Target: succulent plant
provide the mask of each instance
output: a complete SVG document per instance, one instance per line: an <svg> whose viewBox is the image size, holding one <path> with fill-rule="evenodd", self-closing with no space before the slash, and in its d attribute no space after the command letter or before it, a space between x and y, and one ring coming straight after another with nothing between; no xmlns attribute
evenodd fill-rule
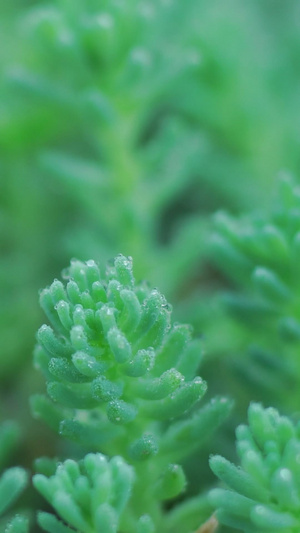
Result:
<svg viewBox="0 0 300 533"><path fill-rule="evenodd" d="M157 289L151 289L144 283L135 283L132 271L132 259L119 255L102 276L95 261L72 261L70 268L63 272L65 283L55 280L51 286L41 291L40 302L52 326L42 325L37 334L38 343L35 352L35 366L42 371L46 379L48 396L37 395L32 398L33 414L43 419L62 436L82 444L87 450L104 453L112 458L109 467L103 455L95 455L93 460L103 462L105 472L117 464L129 477L125 492L128 496L133 485L132 496L124 517L124 531L139 531L144 520L152 524L149 531L164 531L163 502L179 496L186 488L186 477L180 462L199 448L230 411L231 402L225 398L215 398L199 410L198 403L206 391L206 384L197 374L202 355L201 340L192 338L191 327L171 322L171 307ZM94 531L117 531L117 514L107 528L96 526L98 518L92 515L85 526L74 525L61 510L55 492L60 493L60 481L71 468L80 468L69 462L59 466L55 476L46 482L39 477L35 478L35 484L65 520L83 533ZM112 499L118 489L110 480ZM134 466L133 471L123 460ZM86 462L93 461L90 454ZM102 481L106 485L106 473ZM67 483L62 490L67 491ZM76 501L80 501L80 491Z"/></svg>
<svg viewBox="0 0 300 533"><path fill-rule="evenodd" d="M213 456L210 460L211 468L227 488L218 488L213 490L210 495L211 502L218 509L217 516L221 522L246 533L254 532L277 531L283 533L295 533L299 531L300 523L300 495L299 472L300 434L299 423L295 424L288 418L280 415L276 409L272 408L265 409L259 404L254 403L249 406L248 417L249 426L243 425L238 427L236 432L237 440L236 444L241 466L237 466L220 456Z"/></svg>

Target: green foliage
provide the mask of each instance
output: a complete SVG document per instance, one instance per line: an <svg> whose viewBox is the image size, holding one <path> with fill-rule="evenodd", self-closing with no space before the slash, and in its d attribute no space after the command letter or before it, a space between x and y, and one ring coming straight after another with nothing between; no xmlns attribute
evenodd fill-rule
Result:
<svg viewBox="0 0 300 533"><path fill-rule="evenodd" d="M40 302L54 329L46 325L42 326L37 334L38 344L35 351L35 366L42 371L47 381L47 391L51 401L42 396L32 397L33 414L44 419L63 436L82 444L86 449L104 452L110 456L119 454L135 466L135 482L133 497L128 511L137 522L145 514L153 523L150 529L164 531L161 501L172 499L184 491L186 484L185 474L181 466L169 461L181 461L189 454L198 449L228 414L231 402L223 398L215 399L203 408L193 413L192 408L199 402L206 390L206 383L196 375L202 355L200 341L193 340L189 326L171 323L171 308L165 299L156 289L152 290L144 283L136 284L133 277L131 259L119 255L102 276L95 261L72 261L70 268L63 273L66 284L56 280L40 293ZM66 474L76 464L66 462L47 483L42 476L35 477L35 485L50 502L68 524L76 527L83 533L101 529L96 515L92 509L86 523L75 508L81 500L80 491L69 506L57 503L66 499L60 492L68 490L68 484L60 485ZM130 468L122 463L120 458L114 458L108 467L104 456L86 456L85 465L93 461L105 463L104 473L99 474L99 483L105 485L107 472L115 463L122 471ZM110 511L111 517L102 531L117 531L117 517ZM118 492L112 480L111 495L102 502L106 509ZM124 521L124 531L139 531L140 524L134 529L132 523ZM42 523L47 532L52 530L43 514ZM132 482L127 481L126 495L130 492ZM78 515L78 521L74 522L72 517Z"/></svg>
<svg viewBox="0 0 300 533"><path fill-rule="evenodd" d="M202 261L209 214L218 208L240 210L255 204L264 205L274 176L283 166L297 171L298 157L296 107L299 70L293 56L299 42L297 0L288 0L289 8L283 9L279 1L271 8L266 1L251 3L230 0L226 5L221 0L155 1L54 0L50 2L12 0L1 6L0 31L6 46L1 47L0 58L4 75L0 90L1 172L3 176L0 210L3 256L0 269L0 283L4 306L0 316L0 332L6 355L0 361L1 376L13 376L16 366L21 370L27 363L33 335L40 321L35 292L58 273L71 257L105 261L121 252L134 257L138 275L159 287L173 302L185 300L184 321L197 321L200 311L190 310L190 301L199 287L187 288L186 284L204 266ZM206 290L207 284L201 283L201 291ZM259 54L253 44L259 42ZM20 334L14 334L15 323Z"/></svg>
<svg viewBox="0 0 300 533"><path fill-rule="evenodd" d="M67 281L66 286L57 280L48 288L41 292L41 304L56 331L45 325L40 328L37 338L39 343L35 352L35 365L43 371L47 382L48 394L52 400L71 410L71 416L62 423L61 432L65 424L68 431L79 427L75 410L91 409L95 419L95 408L98 418L97 427L105 440L110 433L109 446L113 446L114 439L128 439L123 430L123 425L131 423L131 437L141 439L145 424L140 420L168 420L186 412L201 398L206 389L206 384L199 378L194 378L201 358L201 345L191 341L189 328L181 325L171 326L170 316L171 311L164 297L156 290L151 290L144 284L135 285L132 273L131 260L120 255L102 278L96 264L92 260L85 263L73 261L69 270L63 274ZM153 447L147 438L142 445ZM137 455L139 447L135 446Z"/></svg>
<svg viewBox="0 0 300 533"><path fill-rule="evenodd" d="M300 504L299 461L300 439L299 424L295 425L286 417L279 415L278 411L273 408L264 409L260 404L251 404L248 414L249 426L242 425L237 428L237 450L241 463L241 467L237 467L220 456L213 456L210 460L211 467L214 472L226 485L228 489L215 489L210 493L210 498L214 506L218 509L217 516L221 522L246 533L250 532L279 531L283 533L293 533L299 531L300 524L299 517Z"/></svg>
<svg viewBox="0 0 300 533"><path fill-rule="evenodd" d="M14 425L4 424L0 432L0 459L3 512L0 529L6 533L28 533L28 520L15 512L28 515L32 532L81 533L78 516L93 530L117 529L118 533L213 533L217 526L208 490L215 481L207 465L209 452L234 459L232 428L244 421L249 403L255 401L276 407L292 420L298 418L300 374L299 357L300 320L298 272L300 207L298 184L282 178L277 201L269 209L274 177L283 169L299 175L299 0L249 2L238 0L47 0L11 0L0 5L1 62L0 113L1 174L0 199L0 340L1 419L16 419L24 438L15 462L9 453L18 435ZM63 274L63 283L56 281L39 295L48 324L39 329L33 367L31 357L34 334L42 319L35 293L70 263L70 257L78 258ZM118 512L114 464L120 457L126 477L126 506ZM103 507L101 527L96 526L97 515L81 496L81 482ZM100 457L105 471L95 484L85 466L85 457ZM29 487L21 498L13 502L25 483L26 473L35 463L37 489ZM269 510L295 515L295 509L275 510L275 493L264 517L273 524ZM79 473L79 494L67 472L70 466ZM134 257L136 278L150 283L134 281L128 256ZM215 235L211 239L211 214L217 210ZM97 267L118 256L105 273ZM228 396L236 402L230 420L223 424L232 404ZM232 526L220 525L217 533L231 533ZM47 428L30 416L28 397L34 417L47 422ZM199 404L208 382L207 403ZM38 486L47 487L46 503ZM67 506L56 505L61 494ZM266 505L253 497L254 505ZM263 531L252 523L252 531Z"/></svg>
<svg viewBox="0 0 300 533"><path fill-rule="evenodd" d="M26 474L22 468L14 467L7 470L2 474L0 482L0 494L1 498L0 513L5 512L9 507L17 498L27 483L27 478Z"/></svg>
<svg viewBox="0 0 300 533"><path fill-rule="evenodd" d="M28 520L24 517L17 515L9 522L5 530L5 533L28 533L29 529L28 528Z"/></svg>
<svg viewBox="0 0 300 533"><path fill-rule="evenodd" d="M300 334L299 281L298 268L299 260L300 200L299 187L289 177L283 177L280 181L276 200L270 212L249 214L239 220L222 213L218 214L216 218L217 231L212 241L212 248L215 260L233 281L235 290L224 295L223 300L234 319L239 321L245 344L249 343L250 346L246 363L237 362L240 370L247 382L252 381L260 392L260 397L296 410L297 391L300 383L299 346ZM294 395L286 395L286 387L294 391Z"/></svg>
<svg viewBox="0 0 300 533"><path fill-rule="evenodd" d="M6 515L28 483L28 474L23 468L17 467L12 467L7 469L0 475L0 521L1 527L5 527L2 519L2 515ZM0 430L0 467L2 468L6 462L11 451L15 446L18 439L19 433L18 429L15 423L11 422L6 422L1 425ZM28 533L28 520L22 516L17 515L6 524L5 533Z"/></svg>
<svg viewBox="0 0 300 533"><path fill-rule="evenodd" d="M116 532L119 528L120 518L130 496L134 475L133 469L120 457L115 457L109 462L102 454L88 454L80 465L70 459L59 465L54 476L48 478L40 474L35 475L33 479L35 486L52 505L63 520L82 533L92 533L96 531L111 533ZM53 533L60 531L70 531L70 529L57 521L53 516L42 512L39 516L39 523L44 530Z"/></svg>

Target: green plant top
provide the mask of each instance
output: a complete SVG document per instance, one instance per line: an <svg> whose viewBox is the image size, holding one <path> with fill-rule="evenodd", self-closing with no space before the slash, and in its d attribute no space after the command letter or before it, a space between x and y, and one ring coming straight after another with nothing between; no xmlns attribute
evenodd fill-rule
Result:
<svg viewBox="0 0 300 533"><path fill-rule="evenodd" d="M212 503L218 509L217 514L219 520L223 523L246 533L261 533L265 532L296 533L300 532L300 426L293 424L291 420L284 416L279 415L278 411L273 408L264 409L260 404L254 403L250 405L248 414L249 426L242 425L237 428L237 451L241 461L241 467L237 467L220 456L213 456L210 461L211 468L218 477L227 485L228 489L214 489L210 496Z"/></svg>
<svg viewBox="0 0 300 533"><path fill-rule="evenodd" d="M257 303L264 304L264 309L274 310L278 306L284 307L282 313L287 312L293 315L299 315L299 306L294 305L295 288L299 286L299 282L297 269L299 256L300 230L300 189L290 178L284 177L279 182L277 202L275 201L271 211L266 213L253 213L237 220L224 213L218 213L215 220L217 229L212 242L215 260L237 284L243 286L250 294L253 287L257 289L257 293L251 294L254 299L260 297ZM248 283L252 275L253 285ZM287 320L286 329L289 325Z"/></svg>
<svg viewBox="0 0 300 533"><path fill-rule="evenodd" d="M80 464L70 459L59 465L54 475L48 478L40 474L34 475L34 485L53 506L59 515L69 524L84 533L90 533L104 531L115 531L118 523L119 516L125 507L130 496L134 474L132 467L126 464L121 457L115 457L109 462L102 454L88 454ZM55 517L48 513L39 513L39 523L47 531L51 530L58 531L72 531L63 525Z"/></svg>
<svg viewBox="0 0 300 533"><path fill-rule="evenodd" d="M121 456L123 461L134 466L134 480L132 496L121 522L124 531L138 531L140 517L147 515L155 531L165 531L162 502L175 497L185 489L186 481L182 467L177 463L196 450L226 416L231 402L223 398L214 399L200 410L195 407L206 391L206 384L197 374L201 356L200 339L192 339L190 326L171 323L171 308L157 289L151 290L144 282L136 284L133 277L131 259L119 255L102 276L95 261L72 261L70 268L63 273L65 284L57 280L41 292L40 301L53 327L43 325L37 334L38 344L35 351L35 364L46 376L48 397L37 395L32 398L33 414L42 418L63 436L82 444L85 450L104 453L108 456ZM88 517L88 525L98 520L94 515ZM80 532L99 530L86 528L79 528ZM36 486L44 494L45 484ZM56 487L56 483L48 481L48 487ZM117 531L112 527L102 531ZM57 508L55 496L52 505ZM68 521L63 513L61 517Z"/></svg>
<svg viewBox="0 0 300 533"><path fill-rule="evenodd" d="M300 239L300 188L290 177L285 177L280 180L276 199L270 212L253 213L236 219L224 213L219 213L216 218L216 232L212 241L212 248L214 260L233 282L235 286L231 291L224 295L223 299L232 316L237 320L244 344L249 347L250 358L245 361L237 361L237 365L246 380L259 391L259 399L292 410L298 409L298 394L300 379L299 350L300 332L299 275ZM286 388L293 390L293 394L286 395Z"/></svg>
<svg viewBox="0 0 300 533"><path fill-rule="evenodd" d="M150 434L146 438L143 431L149 427L149 421L166 421L184 414L202 397L206 389L205 381L195 375L200 362L201 350L199 341L191 341L191 331L186 325L170 325L171 310L163 296L156 290L151 290L144 284L135 286L129 259L119 256L102 280L97 266L92 260L84 264L75 260L64 274L67 280L66 288L57 280L41 293L41 304L56 331L44 324L38 332L38 344L35 354L35 362L43 371L47 380L47 391L53 401L70 409L72 422L63 424L60 431L74 433L81 423L80 411L85 410L93 413L84 423L96 422L98 429L97 443L102 447L109 438L110 450L114 447L113 443L127 440L133 455L156 453L157 445ZM125 427L130 423L130 433Z"/></svg>

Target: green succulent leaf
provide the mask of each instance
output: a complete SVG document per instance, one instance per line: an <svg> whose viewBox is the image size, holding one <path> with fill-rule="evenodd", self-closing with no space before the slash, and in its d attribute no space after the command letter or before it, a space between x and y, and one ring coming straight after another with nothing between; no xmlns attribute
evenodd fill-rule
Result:
<svg viewBox="0 0 300 533"><path fill-rule="evenodd" d="M259 392L259 398L279 407L291 411L296 409L294 402L300 382L300 370L298 354L300 334L299 291L299 254L300 208L299 187L293 179L285 176L279 180L277 194L269 211L251 213L236 219L224 213L218 213L215 219L216 231L211 244L212 257L219 267L235 283L232 292L224 295L223 302L238 326L242 344L250 346L243 359L239 358L234 363L233 372L237 372L242 381L248 388L255 387ZM294 392L287 396L286 388Z"/></svg>
<svg viewBox="0 0 300 533"><path fill-rule="evenodd" d="M245 533L250 532L279 531L283 533L296 533L300 526L300 487L298 474L300 465L296 466L299 458L300 442L299 426L292 423L287 417L279 415L278 411L273 408L264 409L260 404L252 403L249 408L248 415L249 425L237 427L237 450L241 463L239 468L220 456L213 456L210 460L210 466L219 479L228 487L211 490L210 496L211 503L217 510L217 516L221 522L236 529L242 529Z"/></svg>
<svg viewBox="0 0 300 533"><path fill-rule="evenodd" d="M74 528L81 533L91 533L95 531L101 531L109 533L117 532L120 517L130 497L135 476L133 468L127 464L121 457L115 457L109 461L103 454L88 454L80 464L69 459L57 466L56 472L49 477L37 473L33 479L34 486L50 503L63 521L59 522L55 517L46 513L39 513L39 523L44 530L51 533L55 530L64 533Z"/></svg>
<svg viewBox="0 0 300 533"><path fill-rule="evenodd" d="M190 329L183 325L172 325L170 306L158 290L152 290L143 284L136 284L132 272L132 259L119 255L103 276L94 261L81 262L74 260L64 274L65 283L55 280L51 286L43 290L40 296L41 304L51 324L42 326L37 335L38 345L35 352L35 364L44 374L47 381L47 391L53 403L37 398L32 400L34 413L67 435L69 431L76 431L76 423L81 424L81 411L87 411L86 422L91 425L92 415L99 418L99 430L113 434L111 425L131 425L135 443L147 432L150 421L169 421L187 414L206 392L206 383L196 375L202 354L200 345L192 340ZM62 407L67 417L56 421L55 406ZM135 456L139 447L135 444L130 452ZM159 435L155 447L159 446ZM103 449L100 441L99 451ZM119 447L121 441L118 433Z"/></svg>
<svg viewBox="0 0 300 533"><path fill-rule="evenodd" d="M16 515L7 525L4 533L28 533L29 531L29 521L27 518L20 515Z"/></svg>
<svg viewBox="0 0 300 533"><path fill-rule="evenodd" d="M131 259L119 254L103 275L95 261L84 262L73 260L69 268L63 272L64 283L56 280L40 293L41 304L51 324L42 326L37 335L38 344L35 353L35 365L45 375L48 397L39 395L32 398L33 415L42 418L63 436L95 452L103 452L112 458L109 463L105 456L98 453L87 455L81 465L68 460L53 473L54 463L44 459L37 465L41 473L34 477L35 486L54 508L63 521L61 528L73 527L81 533L100 531L111 533L117 531L120 518L124 531L155 531L164 527L163 501L174 498L183 493L186 486L186 477L179 461L203 445L229 413L232 403L224 398L217 398L199 410L198 403L206 391L206 383L197 374L202 357L201 343L192 337L190 326L172 323L172 311L164 296L144 283L136 283L133 276ZM47 532L56 528L55 518L42 513L38 521ZM126 462L134 464L135 471Z"/></svg>

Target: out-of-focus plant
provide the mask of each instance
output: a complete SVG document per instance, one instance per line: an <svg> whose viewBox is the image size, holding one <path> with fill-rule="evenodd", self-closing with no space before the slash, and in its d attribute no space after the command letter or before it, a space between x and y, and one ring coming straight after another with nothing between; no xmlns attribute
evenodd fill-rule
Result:
<svg viewBox="0 0 300 533"><path fill-rule="evenodd" d="M8 512L28 483L28 473L22 468L16 466L8 468L1 473L0 480L0 525L1 531L5 531L5 533L28 533L28 521L25 516L17 514L8 518ZM12 450L15 446L18 438L18 429L15 423L11 422L5 422L0 427L0 465L1 471L6 464L9 456Z"/></svg>
<svg viewBox="0 0 300 533"><path fill-rule="evenodd" d="M237 334L238 342L232 337L231 347L234 351L226 364L235 378L231 381L243 403L248 396L278 406L298 421L299 413L299 278L298 268L300 216L300 188L290 177L284 176L280 179L276 198L269 213L257 211L238 219L219 212L216 217L216 232L211 241L213 256L218 265L231 280L232 289L220 298L227 311L227 322ZM258 404L252 404L249 409L249 428L241 425L237 430L237 449L242 468L238 468L220 456L211 458L211 467L216 474L230 489L217 489L211 493L211 501L218 510L217 517L226 525L246 532L279 531L290 533L298 531L299 503L297 462L299 442L299 426L273 408L264 409ZM230 336L228 336L226 350L230 349ZM240 353L234 352L238 344Z"/></svg>
<svg viewBox="0 0 300 533"><path fill-rule="evenodd" d="M286 87L276 80L290 80L289 91L297 86L297 69L291 71L292 53L282 53L287 38L293 51L297 45L297 2L291 2L279 26L276 16L278 9L270 12L264 3L251 5L233 0L226 6L218 0L209 3L199 0L182 3L159 0L150 3L143 1L63 1L23 3L14 0L2 6L1 33L5 46L0 47L5 82L1 85L0 122L2 153L3 193L1 197L1 237L4 253L0 276L6 310L0 321L6 356L1 361L2 376L9 375L14 361L25 360L39 313L32 293L65 265L73 255L85 261L90 257L104 261L121 252L135 257L137 275L159 285L172 301L184 299L188 310L194 293L186 283L187 276L195 277L203 256L208 212L224 206L238 211L254 202L265 203L265 195L275 172L283 165L295 169L298 150L295 140L296 116L293 105L298 91L284 98ZM20 335L12 335L16 321L20 329Z"/></svg>
<svg viewBox="0 0 300 533"><path fill-rule="evenodd" d="M216 216L216 232L211 242L214 259L232 281L234 285L233 290L223 296L223 301L231 314L233 322L239 328L240 343L244 345L247 355L234 359L233 364L239 372L239 377L251 387L264 399L293 410L298 410L298 390L300 381L299 350L300 328L298 255L300 228L300 188L287 176L280 180L276 199L270 213L257 212L239 219L220 213ZM287 389L291 391L290 395L286 394Z"/></svg>
<svg viewBox="0 0 300 533"><path fill-rule="evenodd" d="M222 507L222 500L207 497L207 488L213 481L205 460L209 452L225 455L234 460L231 430L236 420L204 444L199 432L203 422L203 435L218 425L218 411L229 407L217 400L176 420L156 421L148 416L151 437L140 435L140 446L157 446L158 452L139 467L132 454L133 439L128 437L127 428L138 433L140 410L165 400L145 398L153 378L157 395L180 373L191 383L177 364L187 353L183 347L179 359L156 375L130 376L124 371L127 363L118 361L108 370L93 364L104 355L79 348L73 353L75 334L82 327L90 345L96 333L112 358L117 340L132 348L133 339L121 320L127 304L119 294L128 291L136 296L143 313L151 300L158 345L145 333L140 349L159 355L177 325L163 334L163 300L152 300L150 289L139 280L148 279L151 286L158 286L174 305L174 318L191 323L207 350L200 373L208 380L210 397L229 394L236 399L235 419L244 421L246 407L252 399L274 406L288 415L298 411L299 351L299 325L297 263L298 186L284 182L281 199L271 214L265 214L274 177L283 167L298 173L299 4L297 0L252 2L189 0L182 2L174 0L52 0L11 0L0 5L1 62L0 113L1 174L0 193L0 274L1 402L4 419L15 417L25 429L21 466L45 452L60 458L37 460L35 485L53 508L56 516L45 506L39 517L39 525L47 531L66 531L117 527L117 522L134 531L151 531L163 516L163 526L168 533L191 531L202 522L199 532L212 532L217 526L212 507ZM104 309L112 310L116 325L101 329L105 320L91 287L68 294L57 281L41 294L42 305L58 337L58 345L48 326L41 330L34 360L48 382L48 396L33 396L32 410L66 438L39 436L40 424L31 420L26 410L27 397L41 388L40 375L32 370L30 357L35 329L40 322L36 293L74 257L68 275L75 278L91 256L102 265L120 252L134 258L137 283L128 288L113 266L98 280L103 286ZM174 502L160 503L156 465L167 475L188 479L187 492ZM140 492L142 467L153 462L155 472L144 476L155 495L156 511L145 511L146 517L137 517L136 492ZM159 463L164 438L173 438L181 422L184 429L180 449L187 448L185 457ZM109 418L113 401L137 415L128 425L114 425ZM26 518L14 518L9 507L0 525L11 533L26 531ZM232 215L217 215L217 237L213 241L215 267L211 263L210 213L221 209ZM33 509L42 508L36 492L28 490L25 497ZM120 506L114 495L124 474L127 479ZM92 463L103 475L103 484L96 482L87 466ZM85 375L74 363L92 365L91 375ZM251 512L241 527L255 531ZM112 437L108 444L100 440L100 427ZM99 401L103 393L116 395L109 400ZM61 353L61 342L70 352ZM6 462L7 473L15 470Z"/></svg>
<svg viewBox="0 0 300 533"><path fill-rule="evenodd" d="M299 423L296 427L287 417L280 416L274 408L263 409L260 404L252 404L248 410L249 426L242 425L237 428L237 449L241 462L241 467L237 467L222 457L218 456L211 457L211 466L216 475L225 483L228 488L213 489L210 496L213 503L218 509L217 515L220 520L231 527L247 533L253 532L278 531L282 533L296 533L300 528L299 515L300 504L299 483L299 453L300 449L299 430Z"/></svg>

